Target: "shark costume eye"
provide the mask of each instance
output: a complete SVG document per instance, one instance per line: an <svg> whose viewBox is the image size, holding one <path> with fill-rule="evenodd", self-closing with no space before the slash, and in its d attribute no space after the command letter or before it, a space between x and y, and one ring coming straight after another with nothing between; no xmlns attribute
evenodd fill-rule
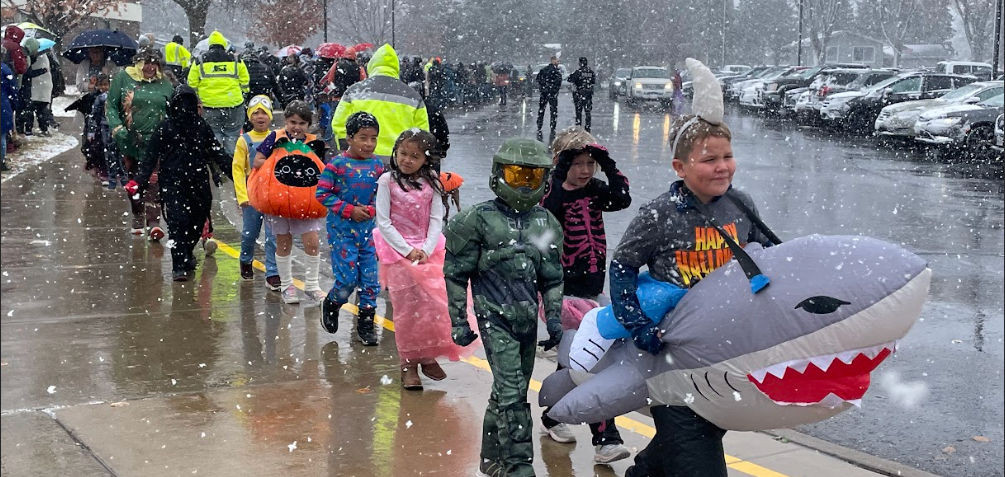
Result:
<svg viewBox="0 0 1005 477"><path fill-rule="evenodd" d="M806 299L796 305L795 309L801 308L810 313L823 315L832 313L838 310L843 305L847 305L851 303L839 299L827 296L815 296Z"/></svg>

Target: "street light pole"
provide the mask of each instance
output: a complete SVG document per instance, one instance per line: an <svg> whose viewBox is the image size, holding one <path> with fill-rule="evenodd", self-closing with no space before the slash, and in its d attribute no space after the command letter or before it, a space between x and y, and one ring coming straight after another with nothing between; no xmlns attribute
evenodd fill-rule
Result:
<svg viewBox="0 0 1005 477"><path fill-rule="evenodd" d="M997 0L996 5L995 30L994 37L993 60L993 69L992 76L997 74L1001 66L1000 61L1001 56L1002 40L1003 5L1003 0Z"/></svg>
<svg viewBox="0 0 1005 477"><path fill-rule="evenodd" d="M725 68L726 62L726 10L727 0L723 0L722 26L722 49L721 68Z"/></svg>
<svg viewBox="0 0 1005 477"><path fill-rule="evenodd" d="M395 39L395 22L396 4L395 0L391 0L391 22L392 30L391 35L392 33L391 44L392 48L396 48Z"/></svg>
<svg viewBox="0 0 1005 477"><path fill-rule="evenodd" d="M328 13L327 0L322 0L323 14L323 39L324 43L328 43Z"/></svg>
<svg viewBox="0 0 1005 477"><path fill-rule="evenodd" d="M802 60L802 52L803 30L803 22L804 0L799 0L799 5L798 12L799 16L798 21L798 30L797 53L797 66L801 66Z"/></svg>

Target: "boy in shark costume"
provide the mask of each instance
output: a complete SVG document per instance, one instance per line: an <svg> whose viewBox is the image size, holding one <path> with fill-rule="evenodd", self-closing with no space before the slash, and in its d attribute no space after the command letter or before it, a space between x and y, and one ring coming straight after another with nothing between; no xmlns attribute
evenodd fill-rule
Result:
<svg viewBox="0 0 1005 477"><path fill-rule="evenodd" d="M729 190L736 166L730 146L731 133L722 120L721 91L718 98L709 98L701 82L704 65L692 59L687 59L688 66L695 78L695 115L681 117L673 135L672 166L682 179L671 184L670 190L643 207L630 224L613 256L610 272L610 288L615 317L629 332L637 347L655 355L662 349L658 325L644 315L636 294L639 269L647 264L654 279L688 289L732 257L729 247L698 207L702 207L742 246L749 242L771 245L736 204L721 197ZM663 472L669 475L714 477L727 475L722 445L723 430L712 424L685 406L656 406L651 409L657 432L650 446L636 457L636 464L626 476L659 475ZM737 194L750 210L756 211L749 196L737 190Z"/></svg>
<svg viewBox="0 0 1005 477"><path fill-rule="evenodd" d="M552 163L544 144L530 139L507 139L494 155L490 185L498 199L474 205L455 216L445 228L446 252L444 267L452 326L452 338L459 346L467 346L477 338L467 321L468 285L488 363L493 375L493 386L484 418L479 475L521 477L533 476L533 427L527 395L535 358L539 301L543 301L549 339L536 344L548 350L560 343L562 333L561 320L563 273L560 257L563 244L563 231L557 219L546 209L538 205L546 190Z"/></svg>
<svg viewBox="0 0 1005 477"><path fill-rule="evenodd" d="M919 317L932 274L924 260L898 246L865 237L809 236L762 250L759 245L769 245L750 198L729 186L734 170L728 130L722 123L721 91L710 72L698 61L687 59L695 84L695 117L685 117L673 136L673 168L683 180L639 211L614 254L610 271L614 317L636 346L617 340L597 363L588 366L597 376L566 370L546 378L540 393L540 405L553 407L548 416L562 422L593 422L650 405L657 432L649 446L639 454L625 476L727 476L721 440L727 429L754 430L787 427L826 419L860 402L869 384L869 374L887 357ZM654 283L638 271L647 264L652 279L689 290L666 316L645 316L652 308L639 300ZM568 338L559 353L560 361L568 358ZM749 254L740 247L749 243Z"/></svg>

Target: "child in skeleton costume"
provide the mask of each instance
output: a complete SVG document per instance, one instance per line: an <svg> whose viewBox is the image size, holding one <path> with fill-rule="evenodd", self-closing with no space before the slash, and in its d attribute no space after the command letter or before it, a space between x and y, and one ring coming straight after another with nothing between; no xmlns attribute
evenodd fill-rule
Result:
<svg viewBox="0 0 1005 477"><path fill-rule="evenodd" d="M563 275L561 264L562 227L551 213L537 205L544 195L552 163L545 146L534 140L517 138L506 140L494 156L490 186L497 198L466 209L454 217L445 228L446 254L444 267L452 326L452 338L458 345L466 346L478 338L466 320L469 284L479 330L493 377L493 386L484 418L479 472L486 475L533 476L533 427L527 395L535 358L539 297L543 300L549 339L536 344L548 350L560 343L562 333L561 318Z"/></svg>
<svg viewBox="0 0 1005 477"><path fill-rule="evenodd" d="M564 234L562 261L564 280L563 321L569 330L571 309L586 304L586 309L597 306L606 278L607 244L603 213L623 210L631 204L628 180L618 169L606 148L595 143L595 138L579 126L562 131L553 143L556 165L548 193L542 201L542 205L551 212L562 225ZM591 423L592 443L595 447L594 462L605 464L626 458L630 455L618 431L613 418L597 423ZM542 433L561 443L575 442L575 436L567 426L547 417L547 408L542 416ZM599 167L607 177L607 183L594 177Z"/></svg>

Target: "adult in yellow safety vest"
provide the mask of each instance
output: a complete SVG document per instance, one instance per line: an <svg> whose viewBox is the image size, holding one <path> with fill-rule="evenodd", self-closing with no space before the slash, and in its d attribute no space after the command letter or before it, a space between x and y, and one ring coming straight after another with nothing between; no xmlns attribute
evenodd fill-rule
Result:
<svg viewBox="0 0 1005 477"><path fill-rule="evenodd" d="M380 127L377 143L374 153L388 164L395 141L401 133L412 128L429 131L429 120L425 104L420 94L399 79L399 60L395 51L389 44L384 44L373 55L367 65L368 78L349 87L343 95L334 113L331 123L334 137L341 150L346 149L346 119L357 111L365 111L375 116Z"/></svg>
<svg viewBox="0 0 1005 477"><path fill-rule="evenodd" d="M175 35L171 42L167 43L164 48L165 63L168 70L172 72L179 81L186 81L185 75L190 66L191 60L190 52L183 46L183 38L179 35Z"/></svg>
<svg viewBox="0 0 1005 477"><path fill-rule="evenodd" d="M210 125L216 137L221 143L225 151L233 153L244 121L244 95L249 89L249 75L246 65L232 53L227 51L228 40L218 31L213 31L208 38L209 50L201 56L199 63L190 68L187 79L189 85L196 90L204 109L203 117Z"/></svg>

